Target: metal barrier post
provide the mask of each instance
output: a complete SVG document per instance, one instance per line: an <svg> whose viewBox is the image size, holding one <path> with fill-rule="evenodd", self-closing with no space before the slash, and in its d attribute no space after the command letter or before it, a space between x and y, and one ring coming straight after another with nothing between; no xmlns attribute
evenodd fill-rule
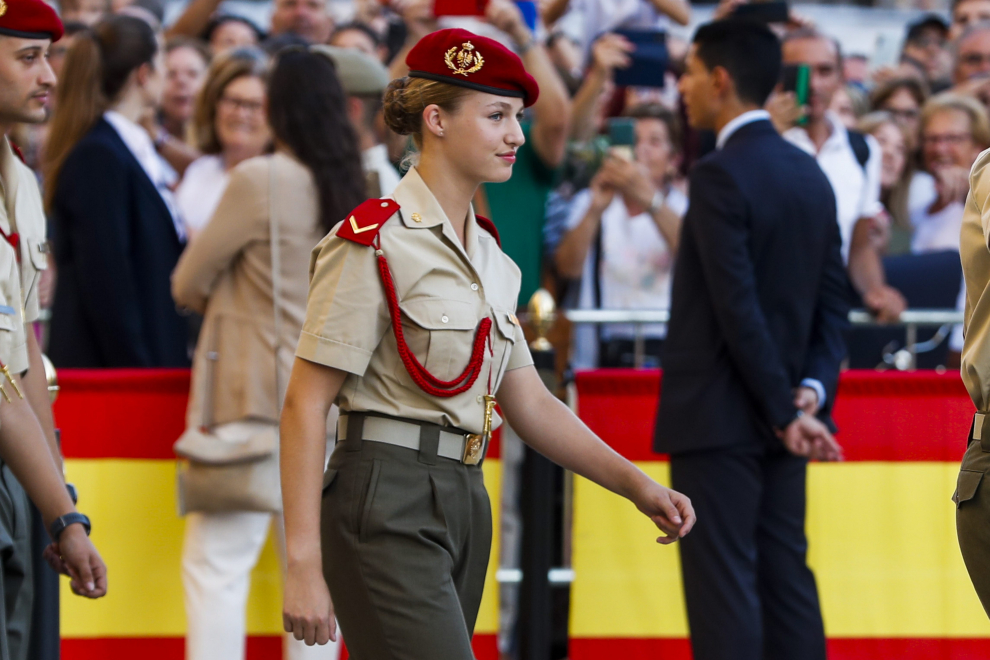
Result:
<svg viewBox="0 0 990 660"><path fill-rule="evenodd" d="M554 565L555 556L560 554L560 498L563 482L563 470L526 445L522 471L520 506L523 525L521 555L522 578L519 597L518 646L520 660L554 660L567 657L569 585L557 586L551 584L551 569ZM538 338L530 344L535 364L545 385L552 392L557 390L554 351L544 335L555 319L554 301L548 291L540 289L529 302L530 321L537 330Z"/></svg>
<svg viewBox="0 0 990 660"><path fill-rule="evenodd" d="M915 371L917 368L917 332L918 326L914 323L908 323L906 326L906 347L910 355L909 371Z"/></svg>
<svg viewBox="0 0 990 660"><path fill-rule="evenodd" d="M637 370L643 368L645 359L645 341L643 325L640 323L634 323L634 366Z"/></svg>

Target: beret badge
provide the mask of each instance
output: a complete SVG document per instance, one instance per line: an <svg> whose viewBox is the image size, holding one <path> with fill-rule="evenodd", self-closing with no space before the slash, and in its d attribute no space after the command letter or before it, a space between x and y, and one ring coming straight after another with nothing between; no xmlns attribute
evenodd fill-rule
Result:
<svg viewBox="0 0 990 660"><path fill-rule="evenodd" d="M0 0L0 17L1 17L6 14L8 7L7 3L3 0Z"/></svg>
<svg viewBox="0 0 990 660"><path fill-rule="evenodd" d="M447 65L455 75L462 75L466 77L470 74L477 72L483 67L485 61L483 57L470 42L464 42L459 50L456 46L447 51L444 58ZM0 4L4 1L0 0Z"/></svg>

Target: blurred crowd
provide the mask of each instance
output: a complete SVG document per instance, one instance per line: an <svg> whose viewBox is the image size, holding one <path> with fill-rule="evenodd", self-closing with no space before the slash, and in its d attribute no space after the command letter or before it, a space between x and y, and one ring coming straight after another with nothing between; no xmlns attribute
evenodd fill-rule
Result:
<svg viewBox="0 0 990 660"><path fill-rule="evenodd" d="M12 138L43 183L56 264L42 285L43 302L52 308L48 350L58 367L188 366L200 327L196 316L176 309L170 282L179 258L223 211L224 192L246 162L280 149L304 165L317 187L317 198L346 213L339 201L389 195L413 159L414 145L385 129L381 97L389 81L406 73L404 55L421 37L441 27L460 26L498 39L519 53L542 92L524 119L526 139L509 182L484 186L475 199L476 210L499 226L504 248L524 272L520 306L543 285L567 308L667 309L681 223L691 201L686 175L692 163L716 147L714 137L687 128L677 88L689 45L670 31L691 21L692 7L684 0L353 0L346 24L332 19L341 2L328 0L273 0L268 26L222 9L220 0L193 0L167 25L163 0L63 0L60 9L67 35L52 47L49 60L59 78L49 123L19 128ZM871 69L867 55L843 52L839 41L791 9L785 16L762 16L781 35L786 72L802 71L805 88L785 79L766 107L781 134L816 158L834 188L853 305L866 307L881 321L895 321L907 307L954 308L964 299L957 246L970 169L977 155L990 145L990 0L957 0L948 19L930 13L907 26L898 63ZM342 97L333 111L348 136L327 142L327 152L304 155L281 140L270 121L270 68L279 53L321 44ZM634 365L634 328L628 325L578 326L566 343L575 367ZM881 361L885 340L867 337L852 347L853 366L874 366ZM657 366L666 328L660 324L645 327L646 366ZM222 245L211 276L236 266L241 253ZM715 9L716 19L747 13L747 0L724 0ZM364 170L357 189L346 189L344 172L351 160ZM288 114L306 130L326 131L319 118ZM151 29L152 44L131 28L135 20ZM961 347L961 334L942 343L954 351Z"/></svg>

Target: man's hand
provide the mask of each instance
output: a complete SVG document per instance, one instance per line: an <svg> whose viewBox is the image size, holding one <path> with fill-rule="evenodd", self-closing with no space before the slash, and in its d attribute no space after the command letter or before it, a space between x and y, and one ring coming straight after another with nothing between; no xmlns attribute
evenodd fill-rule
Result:
<svg viewBox="0 0 990 660"><path fill-rule="evenodd" d="M818 398L818 393L813 388L801 386L795 389L794 406L808 415L814 416L820 409L820 402Z"/></svg>
<svg viewBox="0 0 990 660"><path fill-rule="evenodd" d="M624 69L631 65L631 55L636 47L624 37L613 33L606 33L594 42L592 49L592 69L602 75L611 77L615 69Z"/></svg>
<svg viewBox="0 0 990 660"><path fill-rule="evenodd" d="M408 41L414 43L437 29L437 22L433 12L434 0L392 0L390 6L401 18L408 30Z"/></svg>
<svg viewBox="0 0 990 660"><path fill-rule="evenodd" d="M518 46L526 45L533 39L533 35L526 24L523 16L517 5L509 0L490 0L486 8L485 15L489 23L493 26L509 35Z"/></svg>
<svg viewBox="0 0 990 660"><path fill-rule="evenodd" d="M786 92L775 90L765 104L765 109L771 116L771 120L778 132L782 134L797 125L797 122L808 113L807 107L797 105L795 92Z"/></svg>
<svg viewBox="0 0 990 660"><path fill-rule="evenodd" d="M885 284L877 286L863 294L863 302L880 323L892 323L898 321L901 315L907 308L907 301L898 290Z"/></svg>
<svg viewBox="0 0 990 660"><path fill-rule="evenodd" d="M649 479L633 500L639 510L650 518L659 529L664 532L666 536L658 537L657 542L665 545L673 543L687 535L693 527L696 521L696 517L693 507L689 498L678 492L665 487Z"/></svg>
<svg viewBox="0 0 990 660"><path fill-rule="evenodd" d="M646 170L640 163L632 162L620 157L610 156L604 162L599 172L604 182L614 189L619 191L630 208L630 216L638 215L648 209L657 191Z"/></svg>
<svg viewBox="0 0 990 660"><path fill-rule="evenodd" d="M804 414L794 419L783 431L779 431L778 435L788 450L794 455L820 461L837 461L842 460L842 450L826 426L811 415Z"/></svg>
<svg viewBox="0 0 990 660"><path fill-rule="evenodd" d="M609 184L605 180L600 170L592 180L589 187L591 193L591 197L589 210L599 216L605 211L612 202L615 194L615 189Z"/></svg>
<svg viewBox="0 0 990 660"><path fill-rule="evenodd" d="M65 528L61 534L58 543L51 544L44 552L45 559L53 569L71 578L70 587L76 595L94 599L104 596L107 591L107 569L102 559L81 525L73 524Z"/></svg>

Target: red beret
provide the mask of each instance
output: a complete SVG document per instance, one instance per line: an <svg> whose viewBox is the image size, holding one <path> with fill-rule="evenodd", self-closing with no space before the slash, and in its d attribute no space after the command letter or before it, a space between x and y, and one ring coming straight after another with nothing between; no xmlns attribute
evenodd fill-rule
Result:
<svg viewBox="0 0 990 660"><path fill-rule="evenodd" d="M497 95L522 98L526 107L533 105L538 98L539 89L535 80L525 69L521 60L517 55L495 40L475 34L463 29L445 29L431 33L419 41L406 56L406 63L410 70L409 76L443 82Z"/></svg>
<svg viewBox="0 0 990 660"><path fill-rule="evenodd" d="M43 0L0 0L0 35L10 36L29 39L50 39L54 42L59 40L63 35L64 30L62 22L53 8Z"/></svg>

